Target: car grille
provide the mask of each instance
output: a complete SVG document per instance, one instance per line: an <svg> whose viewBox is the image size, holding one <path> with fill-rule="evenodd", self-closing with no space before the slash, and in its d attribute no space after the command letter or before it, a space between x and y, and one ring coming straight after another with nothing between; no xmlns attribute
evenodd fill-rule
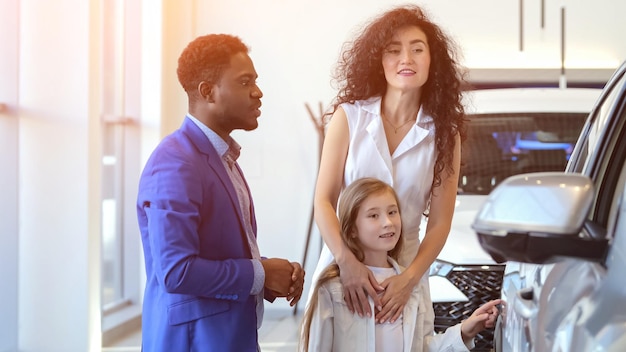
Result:
<svg viewBox="0 0 626 352"><path fill-rule="evenodd" d="M453 284L468 297L469 301L463 302L444 302L434 303L435 319L435 332L439 333L469 317L475 309L490 300L496 299L500 298L502 281L505 265L492 265L487 268L483 266L458 266L453 268L446 277ZM493 329L486 329L477 335L475 339L475 348L471 351L491 351L493 346Z"/></svg>

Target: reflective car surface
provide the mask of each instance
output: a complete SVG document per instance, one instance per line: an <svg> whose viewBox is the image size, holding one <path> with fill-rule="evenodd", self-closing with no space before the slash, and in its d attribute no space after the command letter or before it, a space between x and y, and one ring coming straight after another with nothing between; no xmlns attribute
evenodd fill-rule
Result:
<svg viewBox="0 0 626 352"><path fill-rule="evenodd" d="M467 92L464 98L467 115L467 138L462 147L462 163L458 187L457 200L451 231L445 246L430 270L431 295L434 303L436 331L440 332L466 318L482 303L500 296L504 264L495 262L481 247L471 226L477 212L491 191L502 181L512 175L536 171L564 171L584 123L600 93L601 89L516 88L506 89L479 90ZM492 347L493 334L490 329L477 336L475 351L489 351ZM427 216L420 228L426 229Z"/></svg>
<svg viewBox="0 0 626 352"><path fill-rule="evenodd" d="M539 173L519 175L506 180L491 193L476 217L473 226L484 249L497 261L507 261L502 290L503 308L495 329L495 351L626 351L626 293L624 275L626 268L626 62L615 73L590 114L572 153L565 173Z"/></svg>

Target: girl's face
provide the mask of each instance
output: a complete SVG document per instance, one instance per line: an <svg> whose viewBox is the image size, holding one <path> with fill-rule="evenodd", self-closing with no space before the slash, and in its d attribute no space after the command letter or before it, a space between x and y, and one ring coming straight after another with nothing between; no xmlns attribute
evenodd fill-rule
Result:
<svg viewBox="0 0 626 352"><path fill-rule="evenodd" d="M383 50L382 63L386 80L388 85L388 89L398 89L403 91L417 89L423 86L427 82L431 58L427 38L424 32L418 26L407 26L397 30L387 47Z"/></svg>
<svg viewBox="0 0 626 352"><path fill-rule="evenodd" d="M377 266L384 266L387 261L387 253L395 247L400 237L401 231L401 220L398 205L395 198L389 190L371 195L364 200L358 212L356 222L356 233L352 235L357 237L365 257L364 263L368 265Z"/></svg>

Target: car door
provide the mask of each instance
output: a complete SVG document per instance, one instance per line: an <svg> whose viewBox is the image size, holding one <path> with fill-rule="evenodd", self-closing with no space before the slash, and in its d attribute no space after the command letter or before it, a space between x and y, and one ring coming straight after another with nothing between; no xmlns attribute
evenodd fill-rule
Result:
<svg viewBox="0 0 626 352"><path fill-rule="evenodd" d="M540 293L537 327L537 351L553 351L621 350L615 345L618 335L607 333L606 328L615 330L615 326L623 328L626 318L623 314L624 299L622 274L626 268L623 247L625 233L615 231L618 227L626 178L626 92L626 77L623 70L613 80L601 102L590 118L589 127L579 142L580 151L587 150L589 157L572 161L572 168L581 167L580 172L590 177L595 184L596 196L583 229L581 236L599 239L608 239L610 245L605 257L598 262L579 259L571 259L557 263L548 274ZM622 226L626 219L621 219Z"/></svg>
<svg viewBox="0 0 626 352"><path fill-rule="evenodd" d="M615 143L610 143L611 151L606 153L597 166L603 183L595 185L598 190L597 200L583 231L593 235L601 235L608 240L609 246L603 259L596 262L580 260L564 267L570 272L560 276L553 272L549 275L559 280L552 292L547 284L541 296L552 297L545 311L549 311L553 302L563 302L556 298L561 296L572 302L563 316L546 314L544 320L551 337L545 347L552 351L626 351L626 291L624 287L624 274L626 267L626 129L624 128L626 117L624 106L616 114L622 122L619 132L612 136ZM539 322L543 321L540 313Z"/></svg>
<svg viewBox="0 0 626 352"><path fill-rule="evenodd" d="M506 303L506 307L496 329L495 350L512 351L551 351L556 344L562 347L574 338L573 331L566 318L575 307L589 306L589 300L598 295L607 275L607 260L595 262L581 259L566 259L555 264L543 265L508 262L503 283L502 296ZM626 156L625 106L626 66L622 65L615 73L589 117L570 160L567 171L585 174L592 179L596 187L595 200L580 236L594 238L609 238L618 214L620 196L624 186L622 170ZM578 350L575 344L564 350Z"/></svg>

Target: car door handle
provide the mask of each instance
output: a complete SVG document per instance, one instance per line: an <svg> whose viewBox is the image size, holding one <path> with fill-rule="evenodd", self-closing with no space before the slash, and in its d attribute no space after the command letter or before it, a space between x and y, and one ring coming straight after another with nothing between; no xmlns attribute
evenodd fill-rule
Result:
<svg viewBox="0 0 626 352"><path fill-rule="evenodd" d="M514 304L514 311L520 316L525 319L529 319L534 318L537 314L537 309L536 305L534 301L534 293L532 288L525 288L517 291L517 298Z"/></svg>

